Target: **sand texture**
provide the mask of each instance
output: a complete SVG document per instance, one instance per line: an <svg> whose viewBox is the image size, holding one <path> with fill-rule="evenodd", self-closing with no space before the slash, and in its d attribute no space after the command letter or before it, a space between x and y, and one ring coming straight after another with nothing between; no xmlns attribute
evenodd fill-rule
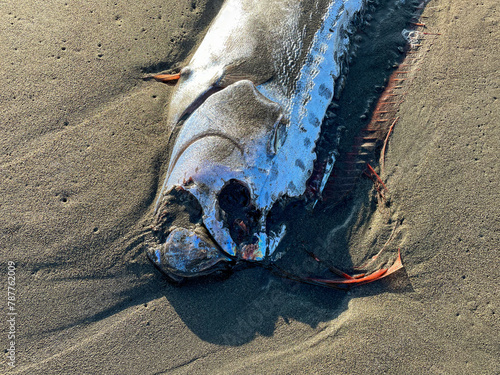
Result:
<svg viewBox="0 0 500 375"><path fill-rule="evenodd" d="M16 367L12 370L4 357L0 373L39 374L363 374L367 373L416 374L500 374L500 273L499 269L500 227L500 73L500 7L497 0L431 0L421 18L430 34L422 42L405 99L398 109L399 120L390 141L382 177L390 190L392 214L403 222L395 245L401 248L405 269L386 280L345 292L303 285L270 276L266 270L256 268L240 271L226 280L175 287L164 281L144 256L140 237L152 218L152 205L165 172L168 132L164 123L166 106L172 87L141 79L147 73L178 67L187 59L221 5L222 0L89 1L85 2L9 0L0 4L1 55L0 136L0 245L2 289L7 290L7 260L16 262ZM7 349L6 290L0 300L2 315L0 344ZM352 235L354 242L366 239L361 229Z"/></svg>

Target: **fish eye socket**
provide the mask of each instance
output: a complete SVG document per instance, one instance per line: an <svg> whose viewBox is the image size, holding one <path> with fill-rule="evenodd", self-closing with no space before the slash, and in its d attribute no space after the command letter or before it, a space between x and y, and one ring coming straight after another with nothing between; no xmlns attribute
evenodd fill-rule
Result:
<svg viewBox="0 0 500 375"><path fill-rule="evenodd" d="M231 212L236 209L249 206L251 201L251 197L250 190L241 182L237 180L230 180L221 190L218 197L219 207L226 212Z"/></svg>

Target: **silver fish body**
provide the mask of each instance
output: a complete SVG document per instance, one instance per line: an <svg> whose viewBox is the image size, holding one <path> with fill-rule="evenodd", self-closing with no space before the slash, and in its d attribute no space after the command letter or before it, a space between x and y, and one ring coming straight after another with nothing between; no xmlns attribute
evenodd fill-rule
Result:
<svg viewBox="0 0 500 375"><path fill-rule="evenodd" d="M249 0L227 0L188 65L181 72L181 77L171 98L168 121L173 128L173 144L166 177L156 204L153 237L147 245L148 256L163 271L175 279L204 275L242 261L272 260L280 240L287 230L284 225L269 226L268 217L274 206L290 200L303 197L316 160L315 146L320 135L322 120L334 94L335 81L341 76L341 66L349 45L349 34L353 21L365 6L364 0L275 0L271 1Z"/></svg>

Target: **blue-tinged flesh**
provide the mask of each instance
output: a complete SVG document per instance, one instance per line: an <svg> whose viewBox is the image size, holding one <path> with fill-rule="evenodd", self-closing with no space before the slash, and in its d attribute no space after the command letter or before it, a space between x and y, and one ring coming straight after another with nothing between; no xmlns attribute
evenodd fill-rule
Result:
<svg viewBox="0 0 500 375"><path fill-rule="evenodd" d="M227 0L189 63L181 72L181 77L171 99L168 122L176 131L166 177L156 205L156 220L167 211L168 198L174 190L183 192L196 200L201 210L201 221L181 229L171 224L156 230L162 232L148 250L151 259L158 265L177 275L196 276L200 268L205 272L218 263L239 260L259 261L272 256L286 230L283 225L271 231L266 226L266 217L278 200L303 197L316 159L315 145L320 135L322 120L334 94L335 81L341 75L341 66L349 44L349 31L356 16L364 6L364 0L326 1L314 0ZM192 250L197 238L193 231L204 231L198 264ZM181 259L183 247L189 260Z"/></svg>

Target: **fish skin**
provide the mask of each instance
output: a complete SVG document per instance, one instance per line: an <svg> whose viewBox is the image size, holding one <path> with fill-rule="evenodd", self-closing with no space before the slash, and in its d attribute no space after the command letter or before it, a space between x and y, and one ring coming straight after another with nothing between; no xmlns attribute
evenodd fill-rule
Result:
<svg viewBox="0 0 500 375"><path fill-rule="evenodd" d="M227 0L212 23L206 35L187 66L181 72L181 78L171 100L169 111L169 122L176 123L187 108L211 88L215 86L225 87L236 80L247 79L258 85L272 78L288 93L292 90L293 81L292 77L296 77L304 58L304 43L311 40L310 29L317 29L319 22L312 20L314 14L322 12L317 7L326 8L328 1L324 0L307 1L285 0L262 1L258 0Z"/></svg>
<svg viewBox="0 0 500 375"><path fill-rule="evenodd" d="M181 76L171 99L167 121L174 130L173 145L166 177L155 208L156 223L161 212L168 210L166 197L175 189L181 189L195 198L201 206L203 225L208 233L202 239L213 238L212 246L221 252L220 258L210 258L210 264L231 260L260 261L271 257L285 231L284 226L275 234L266 228L266 215L278 201L303 196L316 158L314 147L320 133L322 120L334 94L334 82L340 75L342 61L349 44L349 30L355 16L364 8L364 0L329 1L325 0L276 0L263 2L258 0L228 0L224 4L188 65L181 72ZM246 214L252 213L253 217L243 217L243 222L252 221L252 225L243 226L248 232L244 241L236 240L231 230L232 223L224 222L232 214L222 211L218 201L222 191L232 181L237 181L248 189L251 202L241 210ZM159 228L163 233L149 244L148 255L162 269L162 258L157 256L159 248L172 261L164 241L173 228ZM178 235L175 250L177 255L184 244ZM181 261L183 278L191 276ZM175 274L176 264L168 264L168 272ZM196 276L200 267L193 268L192 276ZM186 236L192 244L195 237Z"/></svg>

